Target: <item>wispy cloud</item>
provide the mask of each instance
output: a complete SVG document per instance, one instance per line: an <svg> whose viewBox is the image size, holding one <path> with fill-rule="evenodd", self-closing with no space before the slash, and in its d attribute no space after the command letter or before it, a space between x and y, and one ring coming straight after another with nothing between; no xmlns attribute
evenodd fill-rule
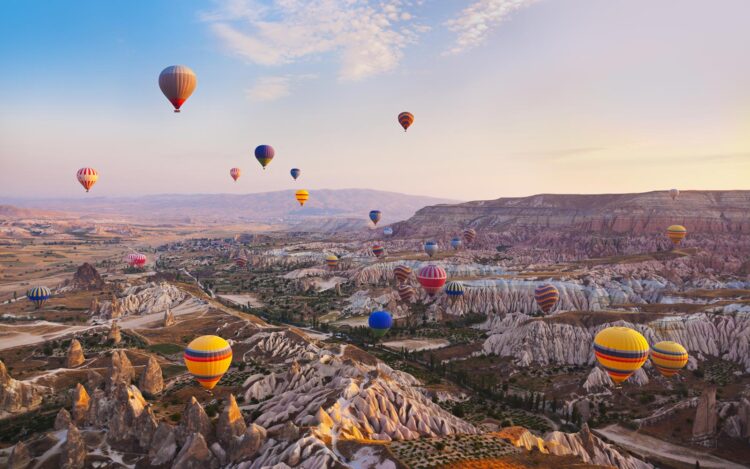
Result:
<svg viewBox="0 0 750 469"><path fill-rule="evenodd" d="M402 0L273 0L268 7L251 0L219 0L217 10L201 15L203 20L209 22L212 30L230 52L254 63L270 66L277 66L326 55L333 54L339 62L338 78L345 81L358 80L395 69L402 58L405 46L415 41L418 35L424 28L414 22L413 13L407 10L409 2Z"/></svg>
<svg viewBox="0 0 750 469"><path fill-rule="evenodd" d="M255 82L251 87L245 90L246 96L253 101L273 101L290 95L292 86L299 81L316 78L315 74L304 74L302 75L290 75L270 76L262 77Z"/></svg>
<svg viewBox="0 0 750 469"><path fill-rule="evenodd" d="M538 0L478 0L461 11L457 17L446 22L446 26L457 35L455 43L447 50L445 54L457 54L475 47L483 43L491 31L514 12L534 3Z"/></svg>

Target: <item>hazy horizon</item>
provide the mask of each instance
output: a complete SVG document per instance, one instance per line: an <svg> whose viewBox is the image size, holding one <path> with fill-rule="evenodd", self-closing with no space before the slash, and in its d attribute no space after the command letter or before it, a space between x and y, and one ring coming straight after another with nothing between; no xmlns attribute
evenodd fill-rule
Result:
<svg viewBox="0 0 750 469"><path fill-rule="evenodd" d="M0 197L49 198L117 197L165 194L247 194L299 189L365 187L377 190L467 201L550 193L628 193L670 189L725 190L747 188L750 161L750 63L743 59L750 39L750 3L732 0L710 5L698 1L622 2L531 0L478 0L452 3L430 2L315 0L313 9L296 2L218 0L169 4L161 2L9 2L0 7L0 66L7 72L0 76ZM171 64L188 64L198 75L198 88L177 116L156 85L159 71ZM101 177L90 194L85 194L74 178L82 166L96 167ZM251 154L257 144L273 144L278 155L264 172ZM417 119L406 135L396 123L396 114L408 109ZM228 175L231 166L239 166L244 173L236 184ZM288 175L293 166L304 171L297 182Z"/></svg>

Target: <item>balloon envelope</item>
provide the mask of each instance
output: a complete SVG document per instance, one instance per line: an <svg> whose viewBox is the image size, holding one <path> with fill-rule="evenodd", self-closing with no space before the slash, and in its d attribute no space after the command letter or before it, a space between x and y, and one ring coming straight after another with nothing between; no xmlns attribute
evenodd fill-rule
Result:
<svg viewBox="0 0 750 469"><path fill-rule="evenodd" d="M371 221L372 221L374 225L378 225L377 224L381 218L381 211L379 210L371 210L369 213L369 217Z"/></svg>
<svg viewBox="0 0 750 469"><path fill-rule="evenodd" d="M203 387L210 390L215 387L218 382L230 366L232 358L232 350L228 342L222 338L214 335L206 335L194 339L186 348L184 354L184 361L188 370L199 383Z"/></svg>
<svg viewBox="0 0 750 469"><path fill-rule="evenodd" d="M416 295L416 291L411 285L405 284L401 284L398 288L398 293L401 300L405 302L410 302Z"/></svg>
<svg viewBox="0 0 750 469"><path fill-rule="evenodd" d="M309 192L306 190L297 190L295 194L295 198L302 207L309 198Z"/></svg>
<svg viewBox="0 0 750 469"><path fill-rule="evenodd" d="M263 168L264 169L271 161L275 155L275 150L269 145L259 145L255 150L255 156Z"/></svg>
<svg viewBox="0 0 750 469"><path fill-rule="evenodd" d="M393 231L392 227L385 227L383 231L383 232L385 236L389 236L393 235Z"/></svg>
<svg viewBox="0 0 750 469"><path fill-rule="evenodd" d="M433 295L438 292L439 292L446 282L447 277L447 273L442 267L431 264L428 265L420 269L417 275L417 279L427 293Z"/></svg>
<svg viewBox="0 0 750 469"><path fill-rule="evenodd" d="M676 246L680 244L682 240L686 237L687 231L685 227L680 225L672 225L667 228L667 236L672 242Z"/></svg>
<svg viewBox="0 0 750 469"><path fill-rule="evenodd" d="M468 228L464 230L463 235L467 243L469 243L473 242L476 236L476 231L472 228Z"/></svg>
<svg viewBox="0 0 750 469"><path fill-rule="evenodd" d="M396 279L398 283L403 283L407 281L412 274L412 270L410 267L403 265L399 265L394 268L393 272Z"/></svg>
<svg viewBox="0 0 750 469"><path fill-rule="evenodd" d="M455 301L461 298L465 294L465 290L463 284L458 281L450 281L445 286L445 292L451 301Z"/></svg>
<svg viewBox="0 0 750 469"><path fill-rule="evenodd" d="M297 168L292 168L290 171L290 173L294 180L297 180L301 173L301 170Z"/></svg>
<svg viewBox="0 0 750 469"><path fill-rule="evenodd" d="M613 382L619 385L626 380L636 371L643 366L649 354L648 342L640 333L630 328L617 326L604 329L597 334L594 340L594 349L596 358L598 362L611 378Z"/></svg>
<svg viewBox="0 0 750 469"><path fill-rule="evenodd" d="M392 326L393 322L392 317L390 313L386 311L376 311L371 313L368 319L368 324L370 328L377 337L382 337Z"/></svg>
<svg viewBox="0 0 750 469"><path fill-rule="evenodd" d="M180 108L191 95L195 89L197 84L197 79L195 74L189 67L182 65L174 65L166 68L162 71L159 77L159 86L164 95L174 107L174 112L180 112Z"/></svg>
<svg viewBox="0 0 750 469"><path fill-rule="evenodd" d="M458 249L461 245L462 243L460 239L461 238L455 237L451 239L451 247L454 249Z"/></svg>
<svg viewBox="0 0 750 469"><path fill-rule="evenodd" d="M88 192L93 185L97 182L98 178L98 172L94 168L86 167L78 170L76 176L78 181L84 188Z"/></svg>
<svg viewBox="0 0 750 469"><path fill-rule="evenodd" d="M41 307L51 296L51 292L48 287L42 286L37 286L28 290L26 294L27 298L33 303L34 303L37 309Z"/></svg>
<svg viewBox="0 0 750 469"><path fill-rule="evenodd" d="M379 258L383 256L385 252L385 250L383 246L377 244L372 246L372 253L377 257Z"/></svg>
<svg viewBox="0 0 750 469"><path fill-rule="evenodd" d="M428 255L429 257L433 257L436 252L437 254L438 248L438 246L437 242L433 241L427 241L424 246L424 250Z"/></svg>
<svg viewBox="0 0 750 469"><path fill-rule="evenodd" d="M409 112L401 112L398 116L398 120L399 124L403 127L405 132L407 131L409 127L413 124L414 120L414 115Z"/></svg>
<svg viewBox="0 0 750 469"><path fill-rule="evenodd" d="M331 270L335 270L338 265L339 259L336 255L332 254L326 257L326 263L327 267Z"/></svg>
<svg viewBox="0 0 750 469"><path fill-rule="evenodd" d="M237 181L241 174L241 169L236 167L230 169L230 176L235 180L233 181Z"/></svg>
<svg viewBox="0 0 750 469"><path fill-rule="evenodd" d="M688 354L686 349L678 343L671 341L663 341L653 345L651 352L651 361L659 372L666 377L670 377L674 375L684 368L688 362Z"/></svg>
<svg viewBox="0 0 750 469"><path fill-rule="evenodd" d="M559 299L559 291L553 285L547 284L543 284L536 287L534 294L535 300L543 312L547 315L554 307Z"/></svg>

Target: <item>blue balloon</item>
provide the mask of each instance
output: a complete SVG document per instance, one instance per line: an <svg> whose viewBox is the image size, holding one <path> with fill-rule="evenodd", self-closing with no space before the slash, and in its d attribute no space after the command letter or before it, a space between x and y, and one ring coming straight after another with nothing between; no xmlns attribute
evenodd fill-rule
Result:
<svg viewBox="0 0 750 469"><path fill-rule="evenodd" d="M376 225L381 218L381 211L379 210L371 210L369 213L369 217L372 222Z"/></svg>
<svg viewBox="0 0 750 469"><path fill-rule="evenodd" d="M376 311L371 313L368 319L368 324L371 329L380 330L387 330L391 328L393 323L392 317L390 313L386 311Z"/></svg>
<svg viewBox="0 0 750 469"><path fill-rule="evenodd" d="M456 237L455 237L451 239L451 246L453 249L457 249L461 246L462 242L460 238Z"/></svg>
<svg viewBox="0 0 750 469"><path fill-rule="evenodd" d="M391 236L393 233L393 229L390 227L385 227L383 231L384 235L389 236Z"/></svg>
<svg viewBox="0 0 750 469"><path fill-rule="evenodd" d="M301 174L301 170L297 168L293 168L290 172L291 176L296 180L299 176Z"/></svg>

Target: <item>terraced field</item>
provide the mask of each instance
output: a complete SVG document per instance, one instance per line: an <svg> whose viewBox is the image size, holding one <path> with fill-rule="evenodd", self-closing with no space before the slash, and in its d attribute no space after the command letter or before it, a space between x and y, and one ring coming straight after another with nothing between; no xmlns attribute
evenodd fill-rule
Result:
<svg viewBox="0 0 750 469"><path fill-rule="evenodd" d="M425 469L443 467L449 467L454 464L472 461L491 460L519 453L521 450L492 434L484 434L480 435L452 435L447 437L391 442L390 449L399 460L408 467L416 469Z"/></svg>

